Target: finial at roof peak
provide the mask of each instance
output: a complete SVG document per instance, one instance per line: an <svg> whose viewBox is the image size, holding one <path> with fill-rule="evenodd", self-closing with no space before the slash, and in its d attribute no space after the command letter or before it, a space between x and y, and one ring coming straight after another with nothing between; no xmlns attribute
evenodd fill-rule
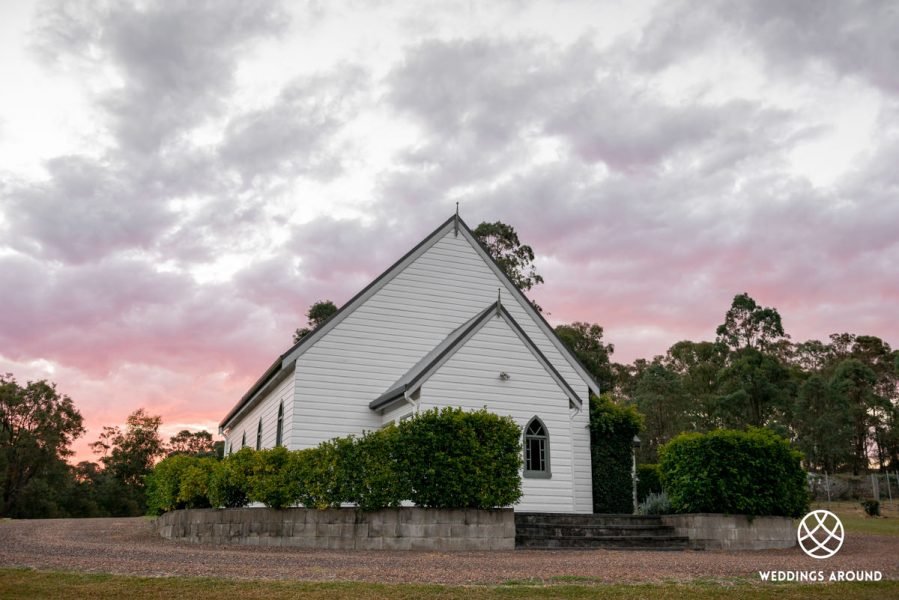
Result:
<svg viewBox="0 0 899 600"><path fill-rule="evenodd" d="M457 237L459 230L459 203L457 200L456 205L456 210L454 216L454 236Z"/></svg>

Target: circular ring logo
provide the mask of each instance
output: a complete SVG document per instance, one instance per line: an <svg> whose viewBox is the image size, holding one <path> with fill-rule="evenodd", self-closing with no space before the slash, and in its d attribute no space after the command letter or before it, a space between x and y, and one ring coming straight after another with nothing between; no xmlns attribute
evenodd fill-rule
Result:
<svg viewBox="0 0 899 600"><path fill-rule="evenodd" d="M816 559L824 559L835 555L840 549L843 543L845 535L843 525L839 518L832 512L821 509L808 513L800 522L797 533L798 542L803 551L809 556Z"/></svg>

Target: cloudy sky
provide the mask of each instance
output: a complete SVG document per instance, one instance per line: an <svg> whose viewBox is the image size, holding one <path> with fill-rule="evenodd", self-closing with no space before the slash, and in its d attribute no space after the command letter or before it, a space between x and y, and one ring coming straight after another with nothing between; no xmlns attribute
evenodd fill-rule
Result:
<svg viewBox="0 0 899 600"><path fill-rule="evenodd" d="M291 2L227 0L84 2L5 2L0 11L0 368L25 380L48 377L75 400L90 428L79 454L105 424L119 423L138 406L164 417L167 434L183 427L212 429L269 362L286 348L309 303L327 297L341 304L452 213L456 201L470 226L485 220L510 222L535 250L546 283L533 293L555 323L586 320L602 324L620 362L658 354L680 339L710 339L734 295L743 291L780 311L794 339L823 338L836 331L876 334L899 346L899 5L890 1L630 2Z"/></svg>

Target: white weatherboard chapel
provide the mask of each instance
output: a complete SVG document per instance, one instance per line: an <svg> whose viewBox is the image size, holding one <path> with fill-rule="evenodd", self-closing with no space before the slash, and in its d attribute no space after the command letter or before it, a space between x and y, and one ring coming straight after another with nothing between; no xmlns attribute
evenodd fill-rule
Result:
<svg viewBox="0 0 899 600"><path fill-rule="evenodd" d="M278 358L226 416L219 427L226 438L226 453L243 447L268 448L279 444L293 450L314 447L323 441L382 427L423 410L448 406L472 410L483 408L500 415L511 416L523 431L522 497L514 510L592 513L591 466L588 425L588 394L599 392L597 384L556 336L552 329L490 257L461 218L454 215L342 307L337 313Z"/></svg>

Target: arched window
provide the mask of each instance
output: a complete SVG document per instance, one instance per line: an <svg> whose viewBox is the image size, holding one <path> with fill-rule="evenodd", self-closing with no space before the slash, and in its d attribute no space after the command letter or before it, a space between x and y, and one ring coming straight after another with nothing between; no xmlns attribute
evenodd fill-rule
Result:
<svg viewBox="0 0 899 600"><path fill-rule="evenodd" d="M256 445L256 449L257 451L261 449L262 439L262 432L263 434L262 425L262 420L260 417L258 424L257 430Z"/></svg>
<svg viewBox="0 0 899 600"><path fill-rule="evenodd" d="M241 449L243 449L246 445L246 431L244 430L242 434L241 445Z"/></svg>
<svg viewBox="0 0 899 600"><path fill-rule="evenodd" d="M275 446L282 446L283 422L283 402L279 404L277 421L276 436L276 441Z"/></svg>
<svg viewBox="0 0 899 600"><path fill-rule="evenodd" d="M535 416L530 421L525 428L524 435L524 477L535 478L551 478L550 463L550 455L549 434L547 429L541 420Z"/></svg>

